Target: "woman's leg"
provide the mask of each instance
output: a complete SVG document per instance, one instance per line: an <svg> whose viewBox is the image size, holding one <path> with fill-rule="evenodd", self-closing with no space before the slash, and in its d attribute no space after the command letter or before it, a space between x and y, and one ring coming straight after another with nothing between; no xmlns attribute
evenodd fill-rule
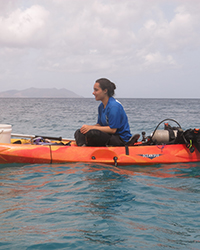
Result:
<svg viewBox="0 0 200 250"><path fill-rule="evenodd" d="M85 134L83 134L79 131L81 130L79 129L75 132L74 136L77 144L79 146L85 145L84 144L88 146L107 146L105 145L114 146L124 146L125 144L125 143L122 138L118 135L113 135L103 132L99 130L93 129L89 131Z"/></svg>
<svg viewBox="0 0 200 250"><path fill-rule="evenodd" d="M116 134L112 135L111 136L111 137L108 143L109 146L124 146L125 144L124 140L118 135L114 135Z"/></svg>
<svg viewBox="0 0 200 250"><path fill-rule="evenodd" d="M89 131L85 134L86 145L89 146L104 146L108 145L109 140L111 136L110 134L102 132L102 131L95 129L93 129Z"/></svg>
<svg viewBox="0 0 200 250"><path fill-rule="evenodd" d="M80 146L84 145L85 144L86 145L85 135L80 132L80 129L78 129L75 133L74 135L76 142L77 145Z"/></svg>

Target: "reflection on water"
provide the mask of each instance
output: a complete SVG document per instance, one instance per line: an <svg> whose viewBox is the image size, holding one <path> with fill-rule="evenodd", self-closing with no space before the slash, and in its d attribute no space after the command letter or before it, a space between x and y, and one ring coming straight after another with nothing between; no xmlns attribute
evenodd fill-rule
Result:
<svg viewBox="0 0 200 250"><path fill-rule="evenodd" d="M67 248L78 249L86 249L90 248L99 249L132 249L136 248L153 249L160 249L165 248L179 249L183 246L189 246L198 249L200 231L199 227L200 219L200 203L199 199L200 187L199 177L200 173L200 164L181 164L148 166L144 167L138 166L118 167L102 165L78 164L31 165L23 166L19 164L0 168L0 196L1 200L0 213L0 249L51 249L63 249Z"/></svg>

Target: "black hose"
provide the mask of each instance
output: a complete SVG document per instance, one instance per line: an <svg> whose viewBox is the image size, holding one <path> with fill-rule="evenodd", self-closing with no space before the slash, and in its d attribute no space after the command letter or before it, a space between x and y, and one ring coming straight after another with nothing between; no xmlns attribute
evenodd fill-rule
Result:
<svg viewBox="0 0 200 250"><path fill-rule="evenodd" d="M152 137L153 137L156 131L162 122L163 123L165 121L169 120L174 122L178 124L176 125L180 126L178 127L181 128L181 126L176 120L169 118L162 120L157 126L152 134L151 138Z"/></svg>

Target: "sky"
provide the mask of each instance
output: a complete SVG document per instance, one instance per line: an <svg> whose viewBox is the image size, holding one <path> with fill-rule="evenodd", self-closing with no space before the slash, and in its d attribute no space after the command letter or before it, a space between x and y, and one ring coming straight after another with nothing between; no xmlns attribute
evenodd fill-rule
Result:
<svg viewBox="0 0 200 250"><path fill-rule="evenodd" d="M0 92L14 89L21 90L32 87L41 88L65 88L85 97L92 97L93 87L96 80L103 77L109 79L117 85L115 97L130 98L200 98L200 0L194 0L57 0L0 0Z"/></svg>

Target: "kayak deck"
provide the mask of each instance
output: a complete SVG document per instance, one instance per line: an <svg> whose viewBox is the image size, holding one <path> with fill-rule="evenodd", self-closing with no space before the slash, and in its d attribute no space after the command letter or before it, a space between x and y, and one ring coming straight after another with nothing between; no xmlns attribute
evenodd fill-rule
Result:
<svg viewBox="0 0 200 250"><path fill-rule="evenodd" d="M101 163L113 165L146 165L170 163L191 162L200 162L200 155L199 151L195 149L195 150L192 154L185 144L159 145L146 145L138 144L133 146L111 147L113 146L105 147L81 147L76 145L75 141L64 141L64 145L50 145L52 144L40 145L32 145L29 140L22 139L20 144L14 144L12 143L18 141L13 139L11 144L0 144L0 164L13 163L41 164L62 163L82 162L85 163ZM72 142L68 145L65 145L67 142Z"/></svg>

